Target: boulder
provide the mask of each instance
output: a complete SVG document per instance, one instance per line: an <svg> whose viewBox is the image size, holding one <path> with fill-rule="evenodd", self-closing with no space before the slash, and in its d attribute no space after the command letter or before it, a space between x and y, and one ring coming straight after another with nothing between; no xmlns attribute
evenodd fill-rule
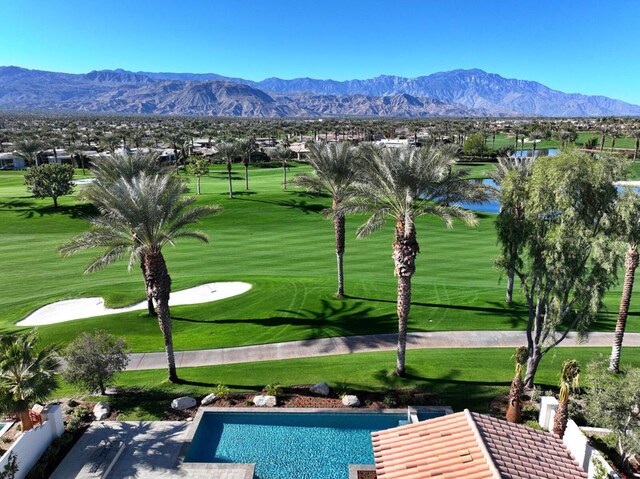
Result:
<svg viewBox="0 0 640 479"><path fill-rule="evenodd" d="M107 404L103 402L98 402L93 409L93 414L96 420L100 421L105 419L110 416L111 412L111 407Z"/></svg>
<svg viewBox="0 0 640 479"><path fill-rule="evenodd" d="M320 382L310 387L310 393L315 394L323 396L328 396L330 392L330 388L326 382Z"/></svg>
<svg viewBox="0 0 640 479"><path fill-rule="evenodd" d="M203 398L201 402L201 405L207 405L212 403L218 399L217 395L215 393L211 393Z"/></svg>
<svg viewBox="0 0 640 479"><path fill-rule="evenodd" d="M171 408L177 410L182 410L191 408L197 406L197 401L191 397L186 396L184 397L180 397L173 400L171 404Z"/></svg>
<svg viewBox="0 0 640 479"><path fill-rule="evenodd" d="M253 398L253 403L257 406L273 407L277 405L277 400L275 396L265 395L258 395Z"/></svg>
<svg viewBox="0 0 640 479"><path fill-rule="evenodd" d="M360 402L357 396L353 395L345 395L342 397L342 401L343 405L350 407L356 407L360 405Z"/></svg>

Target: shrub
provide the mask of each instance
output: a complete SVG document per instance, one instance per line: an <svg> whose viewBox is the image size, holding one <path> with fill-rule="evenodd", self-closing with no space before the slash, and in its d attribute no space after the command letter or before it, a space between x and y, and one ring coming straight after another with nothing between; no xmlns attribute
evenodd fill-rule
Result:
<svg viewBox="0 0 640 479"><path fill-rule="evenodd" d="M225 385L221 384L218 384L214 389L214 394L219 398L224 399L230 396L231 392L229 387Z"/></svg>
<svg viewBox="0 0 640 479"><path fill-rule="evenodd" d="M393 408L397 406L397 401L394 395L392 394L388 394L386 395L385 395L382 401L386 408Z"/></svg>
<svg viewBox="0 0 640 479"><path fill-rule="evenodd" d="M280 384L270 384L266 386L265 385L264 391L265 391L267 395L276 396L280 395L282 391L282 388Z"/></svg>

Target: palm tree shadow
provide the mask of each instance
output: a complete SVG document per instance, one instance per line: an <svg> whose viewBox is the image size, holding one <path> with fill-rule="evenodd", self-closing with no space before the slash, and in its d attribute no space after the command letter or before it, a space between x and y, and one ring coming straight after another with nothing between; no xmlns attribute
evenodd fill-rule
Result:
<svg viewBox="0 0 640 479"><path fill-rule="evenodd" d="M327 208L326 206L321 204L309 203L304 199L298 200L292 198L282 201L276 201L238 198L242 200L250 201L279 206L285 207L293 209L297 209L306 214L315 213L319 213L324 212Z"/></svg>

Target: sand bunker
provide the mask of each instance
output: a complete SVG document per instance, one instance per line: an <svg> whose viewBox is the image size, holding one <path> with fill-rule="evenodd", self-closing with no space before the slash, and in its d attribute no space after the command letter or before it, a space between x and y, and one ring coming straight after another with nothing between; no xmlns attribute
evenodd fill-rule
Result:
<svg viewBox="0 0 640 479"><path fill-rule="evenodd" d="M68 321L146 309L148 305L146 301L127 307L115 309L105 308L104 298L95 297L60 301L49 304L37 310L16 325L20 326L35 326L59 323ZM251 284L240 282L220 282L205 284L195 287L171 293L169 302L170 306L174 306L206 303L239 295L251 289Z"/></svg>

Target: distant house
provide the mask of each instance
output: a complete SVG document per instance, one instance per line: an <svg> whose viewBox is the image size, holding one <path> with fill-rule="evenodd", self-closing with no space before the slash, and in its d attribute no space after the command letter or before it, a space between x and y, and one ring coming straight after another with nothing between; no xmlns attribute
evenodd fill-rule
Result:
<svg viewBox="0 0 640 479"><path fill-rule="evenodd" d="M587 474L579 465L558 436L550 433L465 410L459 413L372 433L377 479L459 479L463 478L484 479L554 479L559 478L570 479L587 478Z"/></svg>
<svg viewBox="0 0 640 479"><path fill-rule="evenodd" d="M22 169L26 169L26 163L24 159L14 153L0 153L0 170Z"/></svg>
<svg viewBox="0 0 640 479"><path fill-rule="evenodd" d="M409 140L407 139L381 139L383 140L376 141L376 144L387 147L392 148L394 148L405 147L409 145Z"/></svg>

